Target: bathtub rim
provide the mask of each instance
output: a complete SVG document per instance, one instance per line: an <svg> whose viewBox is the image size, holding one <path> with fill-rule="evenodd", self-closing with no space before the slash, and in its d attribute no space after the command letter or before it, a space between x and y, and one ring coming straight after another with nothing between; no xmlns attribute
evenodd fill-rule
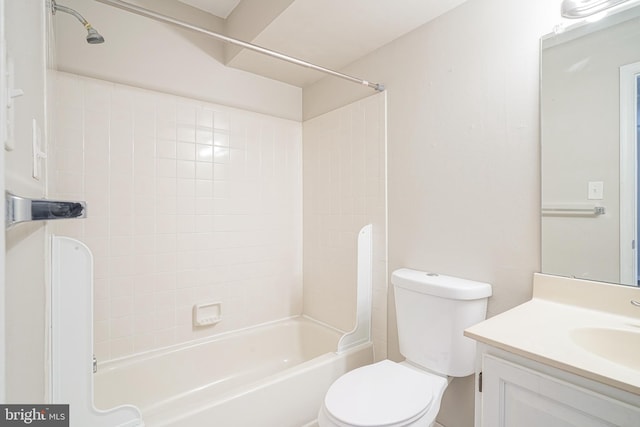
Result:
<svg viewBox="0 0 640 427"><path fill-rule="evenodd" d="M152 358L185 350L222 340L230 336L247 333L253 330L264 328L280 323L298 320L307 321L326 328L338 334L338 341L346 332L324 322L315 319L307 315L298 315L290 316L253 325L216 334L210 336L162 347L152 349L103 361L97 360L97 372L92 375L97 375L107 372L112 369L122 368L149 358ZM337 343L336 350L324 354L331 354L337 352Z"/></svg>
<svg viewBox="0 0 640 427"><path fill-rule="evenodd" d="M249 396L271 385L276 384L292 379L321 367L335 363L339 360L347 360L351 358L357 359L362 358L368 358L369 363L373 363L374 355L373 341L369 341L355 346L340 353L337 350L325 353L307 361L283 371L269 375L253 383L249 386L233 392L223 394L217 399L206 404L180 412L179 415L175 415L163 419L166 425L175 425L170 423L180 422L183 418L189 417L210 409L222 406L237 399ZM150 410L147 408L142 415L144 421L145 415L152 425L156 425L158 414L167 415L171 413L156 412L156 408Z"/></svg>

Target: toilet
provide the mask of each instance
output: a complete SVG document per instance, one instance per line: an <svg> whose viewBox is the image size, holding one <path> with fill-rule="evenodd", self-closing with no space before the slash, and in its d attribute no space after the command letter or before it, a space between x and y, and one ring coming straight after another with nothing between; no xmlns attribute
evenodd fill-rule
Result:
<svg viewBox="0 0 640 427"><path fill-rule="evenodd" d="M444 392L453 377L464 377L474 373L475 341L463 336L463 330L485 319L487 302L492 293L490 284L403 268L393 272L391 279L395 292L398 334L400 352L407 360L398 363L387 360L355 369L338 378L329 388L318 416L318 426L325 427L429 427L434 425Z"/></svg>

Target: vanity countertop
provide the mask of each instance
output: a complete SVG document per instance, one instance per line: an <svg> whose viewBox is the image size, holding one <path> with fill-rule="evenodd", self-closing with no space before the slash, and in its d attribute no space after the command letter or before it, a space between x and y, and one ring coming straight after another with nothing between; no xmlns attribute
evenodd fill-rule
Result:
<svg viewBox="0 0 640 427"><path fill-rule="evenodd" d="M632 305L631 300L640 300L640 289L638 288L537 274L534 277L534 291L532 300L471 327L465 331L465 336L512 353L627 391L640 395L640 308Z"/></svg>

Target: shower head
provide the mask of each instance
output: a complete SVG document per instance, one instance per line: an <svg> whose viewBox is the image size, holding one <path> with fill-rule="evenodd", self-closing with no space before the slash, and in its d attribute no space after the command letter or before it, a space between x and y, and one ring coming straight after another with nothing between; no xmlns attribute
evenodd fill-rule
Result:
<svg viewBox="0 0 640 427"><path fill-rule="evenodd" d="M89 44L99 44L104 42L105 41L103 36L96 31L93 27L89 26L87 29L88 33L86 39Z"/></svg>
<svg viewBox="0 0 640 427"><path fill-rule="evenodd" d="M64 12L69 14L73 16L80 21L87 31L88 33L86 39L89 44L99 44L104 42L103 36L99 34L83 16L73 9L68 7L57 4L55 0L51 0L51 6L52 14L54 14L58 11Z"/></svg>

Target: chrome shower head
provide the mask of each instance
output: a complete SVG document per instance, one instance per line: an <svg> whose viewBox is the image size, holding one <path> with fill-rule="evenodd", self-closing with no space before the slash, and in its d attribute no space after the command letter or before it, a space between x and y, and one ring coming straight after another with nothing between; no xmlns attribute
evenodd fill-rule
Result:
<svg viewBox="0 0 640 427"><path fill-rule="evenodd" d="M104 42L104 37L98 33L84 17L76 11L68 7L57 4L55 0L51 0L51 6L52 14L54 14L58 11L64 12L69 14L73 16L80 21L85 28L88 32L86 39L89 44L99 44Z"/></svg>
<svg viewBox="0 0 640 427"><path fill-rule="evenodd" d="M90 44L99 44L104 42L105 41L103 36L96 31L93 27L90 26L86 29L88 30L88 34L86 38L87 42Z"/></svg>

